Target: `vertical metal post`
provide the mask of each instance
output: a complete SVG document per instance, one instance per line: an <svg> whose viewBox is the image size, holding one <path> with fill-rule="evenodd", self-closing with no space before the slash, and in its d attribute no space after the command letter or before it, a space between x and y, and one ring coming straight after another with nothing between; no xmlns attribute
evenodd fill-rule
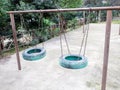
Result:
<svg viewBox="0 0 120 90"><path fill-rule="evenodd" d="M12 27L12 29L14 40L15 47L17 60L18 68L18 70L21 70L21 66L19 54L18 44L16 34L17 36L16 31L15 24L14 15L14 14L10 14L11 23Z"/></svg>
<svg viewBox="0 0 120 90"><path fill-rule="evenodd" d="M105 40L104 53L104 57L103 66L102 79L102 83L101 90L106 90L106 86L107 74L108 64L109 50L110 36L111 30L111 26L112 14L112 10L107 10L107 16L106 27Z"/></svg>

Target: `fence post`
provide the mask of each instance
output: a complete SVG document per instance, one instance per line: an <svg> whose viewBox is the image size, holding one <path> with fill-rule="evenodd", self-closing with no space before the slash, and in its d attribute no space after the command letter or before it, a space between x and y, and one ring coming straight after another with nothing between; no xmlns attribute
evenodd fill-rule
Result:
<svg viewBox="0 0 120 90"><path fill-rule="evenodd" d="M104 52L103 66L102 77L102 83L101 90L106 90L106 86L107 74L108 64L109 50L110 39L111 27L112 14L112 10L107 10L107 15L106 28L105 39Z"/></svg>
<svg viewBox="0 0 120 90"><path fill-rule="evenodd" d="M10 17L11 21L12 29L14 40L15 47L17 60L18 68L18 70L21 70L21 66L20 59L18 46L17 37L15 25L14 14L11 14L10 12Z"/></svg>

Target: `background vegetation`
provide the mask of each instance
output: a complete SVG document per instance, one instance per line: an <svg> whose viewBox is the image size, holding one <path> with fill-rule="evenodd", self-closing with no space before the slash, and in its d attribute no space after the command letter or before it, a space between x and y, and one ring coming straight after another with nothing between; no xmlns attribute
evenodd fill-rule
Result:
<svg viewBox="0 0 120 90"><path fill-rule="evenodd" d="M118 0L108 0L108 2L104 3L103 4L102 0L1 0L0 3L0 52L3 48L3 40L2 38L9 35L11 39L12 38L12 32L10 24L10 18L8 13L7 15L7 11L25 10L31 10L48 9L66 8L87 7L91 7L106 6L120 5L120 1ZM15 15L15 18L17 31L20 30L20 29L29 31L31 36L34 37L32 36L37 36L38 38L37 42L41 42L46 40L54 36L55 33L57 36L59 29L57 28L58 20L58 15L54 14L56 13L52 13L34 14L30 13L30 14L19 15ZM62 13L63 16L65 21L67 22L66 25L68 27L75 27L77 18L82 18L83 16L83 12L81 12L75 13L72 12L68 13ZM95 13L95 11L90 14L91 20L90 20L91 22L104 21L106 17L106 12L104 11L100 12L96 11ZM50 26L54 26L55 24L56 30L53 31L55 32L51 32L50 27ZM118 16L119 14L119 12L118 11L114 11L113 14L114 16ZM18 38L21 37L20 33L19 35L18 33ZM89 13L86 13L86 18L88 14ZM32 31L35 34L33 35L32 35ZM35 31L37 32L34 32Z"/></svg>

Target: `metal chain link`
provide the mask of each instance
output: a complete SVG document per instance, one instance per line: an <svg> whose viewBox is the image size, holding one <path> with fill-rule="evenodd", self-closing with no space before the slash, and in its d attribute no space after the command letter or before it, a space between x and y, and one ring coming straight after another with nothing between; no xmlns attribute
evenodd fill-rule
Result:
<svg viewBox="0 0 120 90"><path fill-rule="evenodd" d="M85 31L87 31L86 34L85 45L83 55L84 57L86 53L86 49L88 37L90 24L89 25L90 21L90 15L91 11L89 11L89 15L87 19L88 29Z"/></svg>
<svg viewBox="0 0 120 90"><path fill-rule="evenodd" d="M89 27L90 19L90 11L89 14L87 18L87 27L85 29L84 33L81 44L79 54L79 56L82 52L82 48L83 50L83 56L85 56L86 49L88 36ZM85 14L83 18L85 19ZM83 47L84 44L84 49ZM84 23L85 23L85 22L84 21Z"/></svg>

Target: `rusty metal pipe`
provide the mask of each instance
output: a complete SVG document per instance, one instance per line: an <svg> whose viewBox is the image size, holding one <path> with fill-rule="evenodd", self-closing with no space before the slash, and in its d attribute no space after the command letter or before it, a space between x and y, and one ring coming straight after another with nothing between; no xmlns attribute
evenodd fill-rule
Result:
<svg viewBox="0 0 120 90"><path fill-rule="evenodd" d="M32 10L18 11L10 11L7 13L11 14L9 13L14 14L27 13L38 13L43 12L41 13L46 12L64 12L77 11L91 11L104 10L120 10L120 6L112 6L110 7L96 7L82 8L75 8L61 9L52 9L38 10Z"/></svg>
<svg viewBox="0 0 120 90"><path fill-rule="evenodd" d="M107 76L108 62L109 52L110 38L111 28L112 14L112 10L107 10L107 17L106 26L105 39L104 52L103 66L102 77L102 83L101 90L106 90L106 84Z"/></svg>
<svg viewBox="0 0 120 90"><path fill-rule="evenodd" d="M18 70L21 70L21 65L20 61L19 50L18 46L17 37L15 25L14 14L10 14L11 23L12 27L12 29L14 40L15 47L17 60L18 68Z"/></svg>

